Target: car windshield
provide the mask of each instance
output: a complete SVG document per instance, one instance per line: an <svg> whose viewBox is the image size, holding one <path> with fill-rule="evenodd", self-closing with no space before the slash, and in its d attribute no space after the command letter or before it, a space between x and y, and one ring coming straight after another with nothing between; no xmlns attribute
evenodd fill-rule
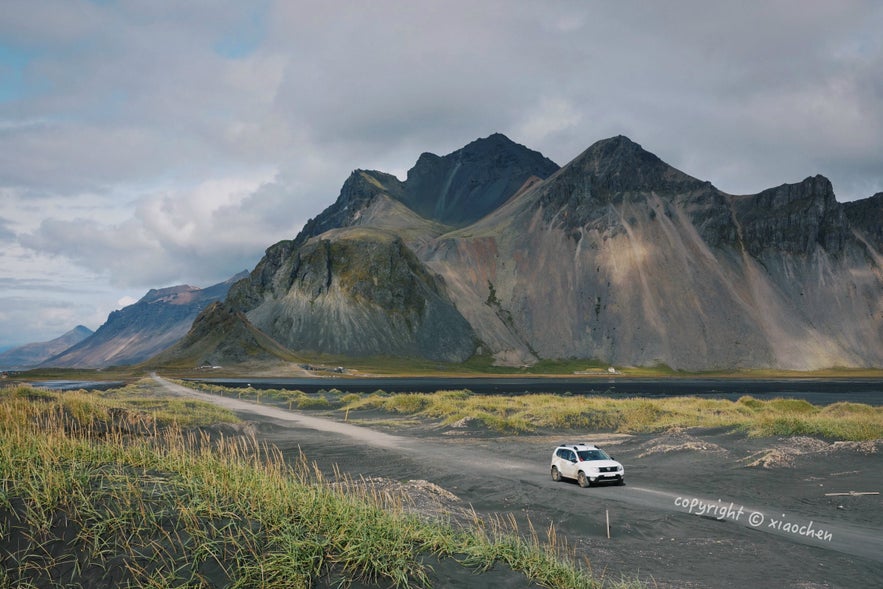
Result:
<svg viewBox="0 0 883 589"><path fill-rule="evenodd" d="M609 457L604 451L597 449L593 450L582 450L577 452L579 457L580 461L603 460L609 460Z"/></svg>

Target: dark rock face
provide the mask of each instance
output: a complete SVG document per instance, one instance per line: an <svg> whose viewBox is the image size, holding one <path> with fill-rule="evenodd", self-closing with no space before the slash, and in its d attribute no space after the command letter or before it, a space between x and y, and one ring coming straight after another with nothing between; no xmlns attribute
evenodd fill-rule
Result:
<svg viewBox="0 0 883 589"><path fill-rule="evenodd" d="M377 171L355 170L345 182L335 203L327 208L315 218L309 220L294 241L296 245L300 245L308 239L335 228L351 226L355 223L362 211L367 208L378 195L386 194L398 199L402 199L404 194L404 186L395 176Z"/></svg>
<svg viewBox="0 0 883 589"><path fill-rule="evenodd" d="M152 289L136 303L111 313L105 323L90 336L72 347L44 362L41 366L62 367L105 367L113 365L132 365L147 359L168 347L185 335L196 317L210 303L224 299L233 281L242 276L239 275L229 280L204 289L183 285L160 289Z"/></svg>
<svg viewBox="0 0 883 589"><path fill-rule="evenodd" d="M734 199L735 208L742 227L742 238L747 249L753 256L759 256L766 250L794 253L809 252L819 246L832 254L842 250L850 236L849 222L841 205L836 201L830 180L822 176L814 176L796 184L786 184L763 191L757 195Z"/></svg>
<svg viewBox="0 0 883 589"><path fill-rule="evenodd" d="M475 339L471 327L457 311L438 279L428 271L401 239L382 232L355 230L341 233L333 238L313 239L267 270L272 279L262 286L254 285L255 290L263 290L264 299L247 313L249 320L259 329L291 349L342 355L392 355L418 357L455 362L466 360L475 350Z"/></svg>
<svg viewBox="0 0 883 589"><path fill-rule="evenodd" d="M466 225L483 217L500 206L510 197L532 176L544 179L558 170L558 165L538 153L513 142L501 134L495 134L486 138L477 140L461 149L442 157L429 153L422 154L415 165L408 173L402 202L419 214L427 218L458 227Z"/></svg>
<svg viewBox="0 0 883 589"><path fill-rule="evenodd" d="M652 190L668 194L687 192L708 184L688 175L670 166L653 154L645 150L638 144L623 136L619 136L596 142L567 166L571 172L592 187L591 193L601 200L608 200L616 195Z"/></svg>
<svg viewBox="0 0 883 589"><path fill-rule="evenodd" d="M844 203L843 208L851 226L861 233L864 238L868 239L877 251L883 252L883 191L866 199Z"/></svg>
<svg viewBox="0 0 883 589"><path fill-rule="evenodd" d="M187 334L173 346L150 359L151 364L158 365L169 363L184 363L189 366L220 365L279 360L292 361L293 357L289 351L250 324L245 314L228 304L216 301L212 303L197 316Z"/></svg>
<svg viewBox="0 0 883 589"><path fill-rule="evenodd" d="M715 191L710 184L691 177L666 164L656 156L625 137L617 136L594 144L557 173L552 181L545 183L536 206L543 209L545 219L550 222L553 218L567 230L595 223L606 225L616 224L617 218L611 205L619 204L634 196L639 196L652 192L671 199L678 195L690 195L698 191L709 193ZM671 207L666 205L657 213L671 216Z"/></svg>
<svg viewBox="0 0 883 589"><path fill-rule="evenodd" d="M0 355L0 368L11 370L19 370L33 367L66 350L93 334L92 330L80 325L51 341L27 344L4 352Z"/></svg>
<svg viewBox="0 0 883 589"><path fill-rule="evenodd" d="M180 347L185 354L191 352L194 347L202 346L206 337L218 334L225 334L224 338L218 338L217 344L210 349L209 353L203 353L196 363L201 365L205 363L218 364L233 362L242 362L252 358L251 350L262 350L256 338L249 328L244 314L221 302L213 302L198 315L187 335L180 341Z"/></svg>

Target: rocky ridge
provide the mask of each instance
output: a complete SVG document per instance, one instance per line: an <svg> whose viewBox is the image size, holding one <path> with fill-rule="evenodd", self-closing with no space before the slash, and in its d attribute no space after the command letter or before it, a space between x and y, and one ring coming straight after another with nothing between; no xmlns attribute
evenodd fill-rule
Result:
<svg viewBox="0 0 883 589"><path fill-rule="evenodd" d="M116 365L132 365L143 361L167 348L187 334L195 319L205 307L215 301L223 301L232 283L246 275L242 273L224 282L203 289L187 285L181 285L159 289L151 289L136 303L110 313L106 322L87 338L42 363L46 367L100 368Z"/></svg>
<svg viewBox="0 0 883 589"><path fill-rule="evenodd" d="M292 240L273 245L249 277L233 286L226 302L260 330L289 349L336 355L391 355L459 362L474 354L491 354L497 363L524 364L543 358L585 358L617 365L663 365L686 370L769 368L805 370L837 366L883 366L883 261L879 246L880 194L860 203L838 204L829 181L819 175L750 195L731 195L674 168L622 135L597 142L562 168L497 134L443 157L423 154L404 182L379 172L358 170L346 181L338 199Z"/></svg>

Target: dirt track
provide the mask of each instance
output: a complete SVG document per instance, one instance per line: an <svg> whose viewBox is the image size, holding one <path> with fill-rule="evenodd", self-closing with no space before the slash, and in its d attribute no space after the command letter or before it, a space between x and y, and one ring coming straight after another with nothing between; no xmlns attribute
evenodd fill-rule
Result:
<svg viewBox="0 0 883 589"><path fill-rule="evenodd" d="M271 406L201 393L153 376L168 391L215 402L256 423L260 435L290 454L301 450L330 474L336 464L344 474L397 480L425 479L455 494L463 507L470 505L480 513L513 513L523 521L527 516L540 531L552 523L581 556L585 554L596 574L616 577L637 575L658 587L781 587L786 588L877 587L883 579L883 500L880 495L825 497L826 492L883 491L883 445L835 445L805 438L752 440L723 432L686 432L657 436L562 436L572 439L589 439L606 447L626 467L628 486L583 489L575 484L551 482L547 471L550 452L561 436L489 437L462 431L427 428L394 434ZM606 515L610 514L611 539L607 540Z"/></svg>

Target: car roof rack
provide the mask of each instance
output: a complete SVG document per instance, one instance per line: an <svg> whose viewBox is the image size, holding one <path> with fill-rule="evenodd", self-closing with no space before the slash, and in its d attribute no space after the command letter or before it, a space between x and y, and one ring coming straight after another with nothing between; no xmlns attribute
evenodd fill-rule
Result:
<svg viewBox="0 0 883 589"><path fill-rule="evenodd" d="M579 446L586 446L595 448L600 449L600 447L595 444L587 442L562 442L557 445L560 447L564 447L568 448L575 449Z"/></svg>

